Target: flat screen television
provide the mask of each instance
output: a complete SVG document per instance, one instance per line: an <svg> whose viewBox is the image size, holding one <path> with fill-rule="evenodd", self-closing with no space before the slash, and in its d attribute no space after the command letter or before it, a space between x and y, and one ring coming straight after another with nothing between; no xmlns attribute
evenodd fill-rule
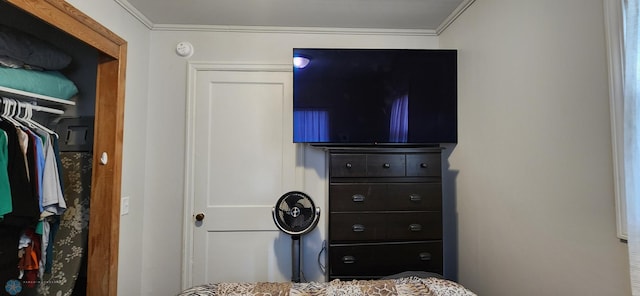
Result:
<svg viewBox="0 0 640 296"><path fill-rule="evenodd" d="M293 142L323 145L432 145L457 142L457 50L397 49L356 49L294 48L293 91ZM297 57L306 59L306 65L296 62Z"/></svg>

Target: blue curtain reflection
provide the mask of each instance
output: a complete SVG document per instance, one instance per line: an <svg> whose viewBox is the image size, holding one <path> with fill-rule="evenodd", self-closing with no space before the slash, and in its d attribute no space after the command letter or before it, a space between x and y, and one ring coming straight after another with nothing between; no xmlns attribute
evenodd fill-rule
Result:
<svg viewBox="0 0 640 296"><path fill-rule="evenodd" d="M293 116L294 120L293 124L294 142L328 142L329 138L328 123L328 112L319 110L295 110Z"/></svg>
<svg viewBox="0 0 640 296"><path fill-rule="evenodd" d="M390 124L390 129L389 142L400 143L406 143L408 134L408 94L394 100L391 113Z"/></svg>

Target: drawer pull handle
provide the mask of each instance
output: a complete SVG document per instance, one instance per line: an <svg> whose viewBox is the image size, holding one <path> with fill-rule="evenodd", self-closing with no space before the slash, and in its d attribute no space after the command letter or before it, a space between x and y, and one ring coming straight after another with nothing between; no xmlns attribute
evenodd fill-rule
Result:
<svg viewBox="0 0 640 296"><path fill-rule="evenodd" d="M350 163L346 163L345 166L346 168L351 169L352 168L352 164Z"/></svg>
<svg viewBox="0 0 640 296"><path fill-rule="evenodd" d="M422 227L421 224L410 224L409 226L409 230L413 232L418 232L422 231Z"/></svg>
<svg viewBox="0 0 640 296"><path fill-rule="evenodd" d="M342 258L342 262L345 264L351 264L355 263L356 259L354 256L343 256Z"/></svg>
<svg viewBox="0 0 640 296"><path fill-rule="evenodd" d="M361 224L356 224L352 225L352 231L355 232L364 232L365 230L365 226Z"/></svg>
<svg viewBox="0 0 640 296"><path fill-rule="evenodd" d="M420 168L427 168L428 167L427 163L421 163L420 166Z"/></svg>
<svg viewBox="0 0 640 296"><path fill-rule="evenodd" d="M410 197L410 201L413 202L418 202L422 201L422 199L420 195L416 194L411 194Z"/></svg>
<svg viewBox="0 0 640 296"><path fill-rule="evenodd" d="M383 168L390 168L390 164L388 163L384 163L383 166Z"/></svg>
<svg viewBox="0 0 640 296"><path fill-rule="evenodd" d="M365 196L361 194L356 194L352 196L352 201L355 202L364 202L365 198Z"/></svg>
<svg viewBox="0 0 640 296"><path fill-rule="evenodd" d="M419 257L421 261L430 261L431 259L431 254L428 252L423 252L419 254Z"/></svg>

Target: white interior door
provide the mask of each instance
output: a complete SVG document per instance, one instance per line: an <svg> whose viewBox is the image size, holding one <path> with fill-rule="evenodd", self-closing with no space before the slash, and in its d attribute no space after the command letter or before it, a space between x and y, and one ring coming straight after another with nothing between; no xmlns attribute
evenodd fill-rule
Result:
<svg viewBox="0 0 640 296"><path fill-rule="evenodd" d="M258 66L252 69L221 68L215 65L191 65L190 80L189 111L187 117L187 157L185 224L185 246L183 286L225 281L285 281L291 278L291 239L278 231L272 220L271 209L279 197L287 191L296 190L300 182L300 170L296 169L296 158L299 153L292 141L292 74L290 70L275 70ZM201 212L204 216L203 221L196 221L195 216Z"/></svg>

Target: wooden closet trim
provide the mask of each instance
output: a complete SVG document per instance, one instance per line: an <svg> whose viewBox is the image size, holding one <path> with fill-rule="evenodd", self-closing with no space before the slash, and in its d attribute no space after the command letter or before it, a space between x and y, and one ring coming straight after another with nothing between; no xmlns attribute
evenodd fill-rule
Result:
<svg viewBox="0 0 640 296"><path fill-rule="evenodd" d="M42 20L81 40L117 60L121 52L119 47L127 42L94 20L63 0L5 0Z"/></svg>
<svg viewBox="0 0 640 296"><path fill-rule="evenodd" d="M117 286L120 208L124 104L126 59L127 45L126 41L71 5L61 0L4 0L28 13L90 45L99 51L97 75L93 162L88 246L87 295L117 295ZM108 156L108 163L100 165L100 156L104 151Z"/></svg>

